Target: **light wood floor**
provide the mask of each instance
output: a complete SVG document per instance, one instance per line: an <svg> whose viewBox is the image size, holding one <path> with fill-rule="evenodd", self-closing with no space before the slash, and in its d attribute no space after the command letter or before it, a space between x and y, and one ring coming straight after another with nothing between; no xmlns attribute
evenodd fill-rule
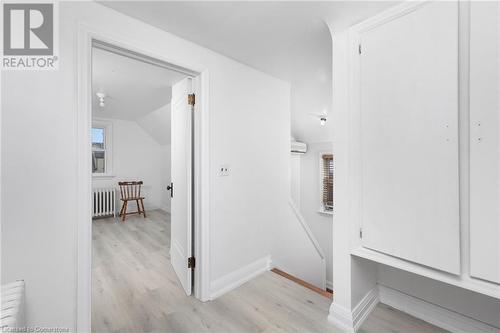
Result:
<svg viewBox="0 0 500 333"><path fill-rule="evenodd" d="M237 289L222 296L214 301L203 303L192 297L186 297L174 273L169 260L170 223L168 215L160 210L148 212L148 218L129 216L124 224L114 219L102 219L93 221L92 314L92 330L97 333L112 332L173 332L178 333L193 332L239 333L254 332L258 333L279 332L341 332L328 322L327 317L331 300L272 272L265 273ZM367 333L400 332L411 333L440 333L445 331L386 306L380 304L364 324L360 332Z"/></svg>

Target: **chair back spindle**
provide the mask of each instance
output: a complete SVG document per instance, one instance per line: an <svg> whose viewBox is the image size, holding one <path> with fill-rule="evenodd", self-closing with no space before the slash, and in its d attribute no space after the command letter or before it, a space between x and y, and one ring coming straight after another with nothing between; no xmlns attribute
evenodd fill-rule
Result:
<svg viewBox="0 0 500 333"><path fill-rule="evenodd" d="M123 182L119 182L119 183L121 198L125 200L130 199L134 199L140 197L141 193L141 188L143 184L143 181L127 181Z"/></svg>

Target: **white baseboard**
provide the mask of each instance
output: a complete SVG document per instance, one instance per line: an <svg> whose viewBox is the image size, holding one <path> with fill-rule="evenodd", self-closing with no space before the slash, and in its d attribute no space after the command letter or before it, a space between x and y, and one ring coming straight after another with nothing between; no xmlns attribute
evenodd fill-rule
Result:
<svg viewBox="0 0 500 333"><path fill-rule="evenodd" d="M379 302L379 292L377 286L367 293L359 303L355 307L353 311L354 330L356 331L360 328L363 323L374 309Z"/></svg>
<svg viewBox="0 0 500 333"><path fill-rule="evenodd" d="M446 309L418 298L405 294L399 291L385 286L379 285L379 294L380 302L413 316L449 331L456 333L467 333L471 332L482 333L500 333L500 329L486 324L482 322L455 312Z"/></svg>
<svg viewBox="0 0 500 333"><path fill-rule="evenodd" d="M270 270L270 266L271 262L270 256L268 255L257 260L247 265L236 270L217 279L211 283L210 290L211 288L210 299L212 300L238 287L264 272Z"/></svg>
<svg viewBox="0 0 500 333"><path fill-rule="evenodd" d="M329 321L341 329L350 333L356 332L360 327L379 302L378 289L375 287L374 289L370 290L354 308L352 311L351 311L344 307L340 306L334 302L330 308L330 312L328 317Z"/></svg>
<svg viewBox="0 0 500 333"><path fill-rule="evenodd" d="M354 333L354 323L351 311L344 307L337 305L335 301L331 304L329 312L328 320L334 325L343 331L350 333Z"/></svg>

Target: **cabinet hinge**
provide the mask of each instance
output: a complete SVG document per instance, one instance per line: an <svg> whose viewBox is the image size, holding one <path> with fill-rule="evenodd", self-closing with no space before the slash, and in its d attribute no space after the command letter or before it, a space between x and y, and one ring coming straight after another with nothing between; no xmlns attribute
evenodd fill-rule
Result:
<svg viewBox="0 0 500 333"><path fill-rule="evenodd" d="M195 94L188 94L188 105L193 106L195 105Z"/></svg>
<svg viewBox="0 0 500 333"><path fill-rule="evenodd" d="M359 238L362 238L363 237L363 233L362 228L360 228L359 233Z"/></svg>
<svg viewBox="0 0 500 333"><path fill-rule="evenodd" d="M195 257L189 257L188 260L188 268L194 269L195 267Z"/></svg>
<svg viewBox="0 0 500 333"><path fill-rule="evenodd" d="M358 53L361 54L362 53L361 48L361 44L359 44L358 47Z"/></svg>

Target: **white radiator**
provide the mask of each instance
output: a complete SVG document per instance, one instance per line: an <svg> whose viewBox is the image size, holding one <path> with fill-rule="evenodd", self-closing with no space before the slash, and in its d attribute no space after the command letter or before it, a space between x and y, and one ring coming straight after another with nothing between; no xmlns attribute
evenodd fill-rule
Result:
<svg viewBox="0 0 500 333"><path fill-rule="evenodd" d="M92 217L116 216L115 203L115 188L95 188L93 191L92 205L93 203L92 212Z"/></svg>
<svg viewBox="0 0 500 333"><path fill-rule="evenodd" d="M8 330L11 329L25 327L25 285L24 281L18 281L1 286L1 300L0 323L0 330L3 332L13 332L16 330Z"/></svg>

